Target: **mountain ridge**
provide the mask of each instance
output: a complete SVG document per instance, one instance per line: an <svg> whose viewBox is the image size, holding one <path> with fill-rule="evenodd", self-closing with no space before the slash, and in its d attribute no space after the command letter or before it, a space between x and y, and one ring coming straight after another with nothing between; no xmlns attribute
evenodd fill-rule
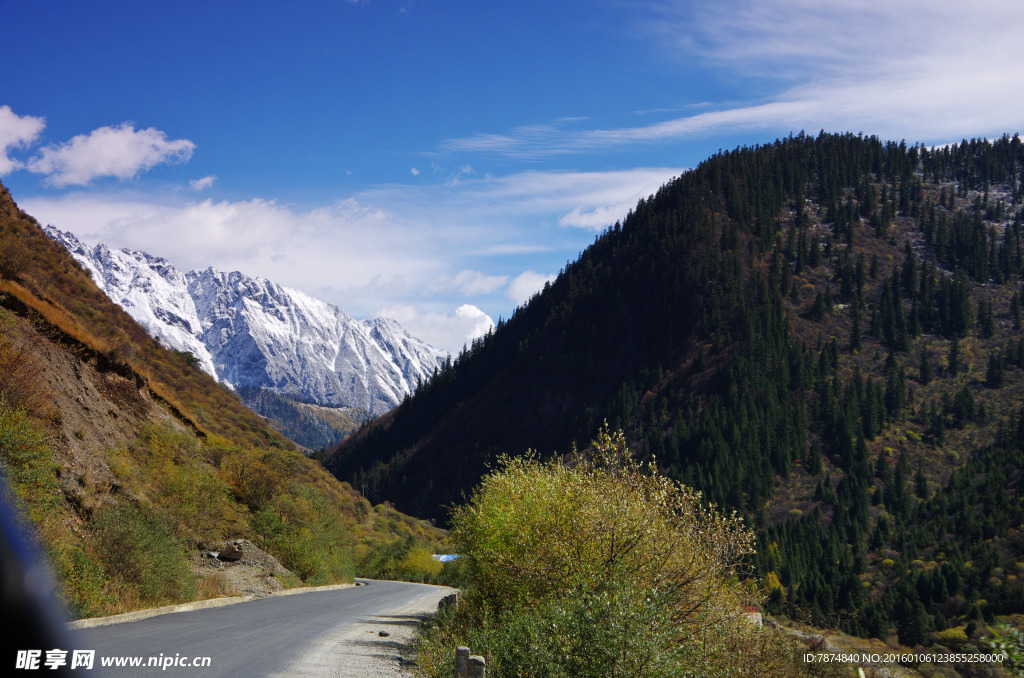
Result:
<svg viewBox="0 0 1024 678"><path fill-rule="evenodd" d="M447 354L409 335L396 320L381 318L358 321L336 306L265 279L213 269L183 272L165 259L143 252L126 249L114 250L103 244L89 247L72 234L49 225L43 230L89 270L100 287L153 335L176 350L191 353L204 371L234 388L266 388L296 400L331 407L356 407L375 415L387 412L443 364Z"/></svg>
<svg viewBox="0 0 1024 678"><path fill-rule="evenodd" d="M974 643L981 619L1024 612L1019 526L1024 518L1018 471L1024 451L1024 292L1024 145L1019 137L967 141L937 149L859 135L822 133L718 153L639 203L561 272L557 279L390 414L370 423L331 451L324 463L339 477L367 486L401 506L441 520L502 454L565 454L606 425L624 431L632 451L725 509L734 509L760 531L754 565L768 594L768 609L861 634L914 646L954 626Z"/></svg>

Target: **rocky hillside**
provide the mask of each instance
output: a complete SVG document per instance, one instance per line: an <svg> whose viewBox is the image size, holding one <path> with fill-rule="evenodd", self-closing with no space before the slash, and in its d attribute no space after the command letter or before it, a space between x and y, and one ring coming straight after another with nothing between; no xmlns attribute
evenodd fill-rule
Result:
<svg viewBox="0 0 1024 678"><path fill-rule="evenodd" d="M219 543L244 539L265 550L296 575L283 585L319 584L350 579L356 572L424 578L437 573L429 558L430 545L443 536L429 524L370 503L304 455L183 354L165 348L94 285L89 274L0 188L0 458L10 487L5 498L33 524L61 582L64 599L75 616L89 616L231 593L229 582L190 564L198 552Z"/></svg>

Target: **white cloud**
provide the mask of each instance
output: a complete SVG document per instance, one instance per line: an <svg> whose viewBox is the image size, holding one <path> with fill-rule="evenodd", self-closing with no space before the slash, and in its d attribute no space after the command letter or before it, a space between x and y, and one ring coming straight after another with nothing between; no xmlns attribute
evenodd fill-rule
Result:
<svg viewBox="0 0 1024 678"><path fill-rule="evenodd" d="M568 214L562 216L559 220L561 226L585 228L595 230L601 230L623 217L626 212L636 204L637 200L624 201L611 205L603 205L587 210L577 207Z"/></svg>
<svg viewBox="0 0 1024 678"><path fill-rule="evenodd" d="M456 291L467 296L472 295L489 294L502 287L507 283L508 277L504 275L488 275L479 271L464 269L454 276L441 276L430 284L428 288L428 292L445 292Z"/></svg>
<svg viewBox="0 0 1024 678"><path fill-rule="evenodd" d="M71 231L86 241L143 250L167 258L183 269L214 267L263 276L313 294L326 284L338 291L372 286L374 279L404 277L425 282L442 274L441 265L431 261L433 247L429 233L403 230L394 217L352 199L304 212L271 200L175 202L128 194L88 194L75 192L56 198L38 198L19 201L39 220ZM348 309L341 299L327 299Z"/></svg>
<svg viewBox="0 0 1024 678"><path fill-rule="evenodd" d="M55 186L84 185L99 177L107 176L128 179L159 164L188 162L196 146L188 139L168 140L165 133L154 128L136 130L131 123L126 122L116 127L105 126L86 134L76 136L66 143L43 148L29 162L28 166L31 171L48 175L48 181Z"/></svg>
<svg viewBox="0 0 1024 678"><path fill-rule="evenodd" d="M570 153L571 149L564 147L563 140L572 132L566 132L561 124L533 124L518 127L508 134L477 133L468 137L447 139L441 142L440 149L445 152L469 152L492 153L520 159L528 159ZM562 119L557 123L575 122Z"/></svg>
<svg viewBox="0 0 1024 678"><path fill-rule="evenodd" d="M376 315L396 319L411 334L456 356L466 344L470 344L472 340L483 336L495 326L492 318L479 308L470 304L462 304L451 314L439 312L423 312L414 306L402 304L381 308Z"/></svg>
<svg viewBox="0 0 1024 678"><path fill-rule="evenodd" d="M1024 18L1024 6L999 0L977 0L969 4L956 0L903 0L891 3L867 3L862 0L725 0L714 3L694 3L677 0L658 0L649 4L650 13L638 21L638 27L646 36L657 35L675 57L689 58L696 57L731 68L774 77L788 77L804 81L855 75L861 80L905 71L908 63L919 69L926 61L942 68L952 66L955 71L983 71L1002 60L1020 55L1019 25Z"/></svg>
<svg viewBox="0 0 1024 678"><path fill-rule="evenodd" d="M637 35L662 46L659 60L704 61L711 79L719 68L729 80L751 80L757 92L770 92L750 102L717 102L709 110L638 126L581 129L563 123L521 126L505 134L482 133L441 142L441 151L486 153L515 158L534 158L687 139L718 132L765 129L780 134L801 131L860 131L888 138L927 142L1018 132L1024 127L1024 88L1018 87L1024 51L1019 29L1024 22L1024 4L993 0L910 0L886 3L866 3L861 0L724 0L712 3L694 3L687 0L659 0L637 11Z"/></svg>
<svg viewBox="0 0 1024 678"><path fill-rule="evenodd" d="M20 116L14 113L10 106L0 106L0 177L24 166L22 162L10 158L7 153L10 149L27 148L34 142L45 127L45 119L28 115Z"/></svg>
<svg viewBox="0 0 1024 678"><path fill-rule="evenodd" d="M372 204L387 205L390 213L401 217L408 232L439 229L449 251L445 255L490 256L539 254L565 247L565 240L574 240L566 258L574 258L587 242L574 236L552 237L551 227L560 225L598 230L625 216L641 197L646 197L684 170L670 167L652 167L603 172L561 172L529 171L498 177L489 175L468 177L458 182L420 186L400 185L382 186L360 194L360 199Z"/></svg>
<svg viewBox="0 0 1024 678"><path fill-rule="evenodd" d="M192 189L198 191L202 191L208 188L212 187L217 178L215 175L209 175L198 179L190 180L189 184Z"/></svg>
<svg viewBox="0 0 1024 678"><path fill-rule="evenodd" d="M508 296L519 305L523 305L528 301L537 293L541 291L546 283L553 281L557 277L556 274L542 274L532 270L527 270L515 278L510 284L508 290Z"/></svg>
<svg viewBox="0 0 1024 678"><path fill-rule="evenodd" d="M421 172L416 167L412 167L410 171L413 176L418 176Z"/></svg>
<svg viewBox="0 0 1024 678"><path fill-rule="evenodd" d="M328 205L306 208L260 199L238 201L188 200L188 192L176 191L156 197L132 190L72 191L56 197L20 198L19 204L39 220L73 232L84 241L142 250L166 258L183 270L214 268L262 276L335 304L356 317L369 317L382 308L403 305L424 310L422 324L458 350L468 335L449 338L439 329L474 319L452 311L469 298L489 317L510 316L516 302L525 301L549 277L541 274L515 276L525 270L550 271L573 259L592 241L592 230L604 219L621 218L639 197L648 195L680 171L672 168L640 168L615 172L591 173L527 172L501 177L473 175L454 187L442 182L383 186Z"/></svg>
<svg viewBox="0 0 1024 678"><path fill-rule="evenodd" d="M668 181L685 171L678 168L636 168L627 170L603 172L526 172L481 182L478 187L489 199L511 210L532 210L558 214L558 225L599 231L620 219L642 198L649 196Z"/></svg>

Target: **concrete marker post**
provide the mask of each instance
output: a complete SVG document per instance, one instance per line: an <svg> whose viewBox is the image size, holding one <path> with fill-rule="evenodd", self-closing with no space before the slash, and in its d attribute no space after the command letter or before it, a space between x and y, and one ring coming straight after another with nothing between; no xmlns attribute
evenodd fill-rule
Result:
<svg viewBox="0 0 1024 678"><path fill-rule="evenodd" d="M485 660L483 656L470 656L468 662L468 667L467 678L485 678L486 664Z"/></svg>
<svg viewBox="0 0 1024 678"><path fill-rule="evenodd" d="M470 655L470 650L468 647L460 646L455 650L454 671L455 678L467 678L468 666Z"/></svg>

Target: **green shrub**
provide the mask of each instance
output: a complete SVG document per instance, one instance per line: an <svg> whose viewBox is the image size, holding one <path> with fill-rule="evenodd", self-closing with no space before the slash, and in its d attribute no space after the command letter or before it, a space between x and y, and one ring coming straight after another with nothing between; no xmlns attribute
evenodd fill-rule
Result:
<svg viewBox="0 0 1024 678"><path fill-rule="evenodd" d="M13 314L0 307L0 396L9 406L22 408L33 413L40 413L48 409L46 386L41 376L43 369L42 361L32 347L32 339Z"/></svg>
<svg viewBox="0 0 1024 678"><path fill-rule="evenodd" d="M314 487L294 483L290 492L275 496L257 512L252 524L261 546L275 555L283 565L292 571L308 585L315 585L351 581L354 574L353 538L350 531L350 523L344 519L326 495Z"/></svg>
<svg viewBox="0 0 1024 678"><path fill-rule="evenodd" d="M932 635L935 642L946 647L957 648L966 643L968 639L964 626L958 626L945 629L937 632Z"/></svg>
<svg viewBox="0 0 1024 678"><path fill-rule="evenodd" d="M684 658L684 646L673 642L674 630L671 624L663 623L664 601L632 595L631 591L606 589L574 596L540 601L530 607L504 608L491 623L481 626L468 642L474 653L483 652L489 655L489 671L499 676L534 676L548 678L603 678L607 676L640 675L666 678L677 675Z"/></svg>
<svg viewBox="0 0 1024 678"><path fill-rule="evenodd" d="M441 571L432 583L455 588L464 588L469 585L468 574L466 564L466 559L459 558L454 560L442 563Z"/></svg>
<svg viewBox="0 0 1024 678"><path fill-rule="evenodd" d="M134 590L141 602L148 604L171 603L192 600L195 596L195 580L189 569L183 548L165 525L145 510L125 503L107 505L96 514L93 526L96 551L109 577Z"/></svg>
<svg viewBox="0 0 1024 678"><path fill-rule="evenodd" d="M357 564L357 569L361 576L377 579L397 579L400 575L400 564L415 545L415 539L412 535L408 535L403 538L388 540L378 540L371 542Z"/></svg>
<svg viewBox="0 0 1024 678"><path fill-rule="evenodd" d="M50 555L62 586L62 598L72 618L85 618L99 616L107 613L113 601L106 589L106 578L102 565L94 558L89 556L82 548L75 546L63 551L58 551Z"/></svg>
<svg viewBox="0 0 1024 678"><path fill-rule="evenodd" d="M753 536L736 517L724 517L702 505L700 494L673 482L630 459L623 437L603 434L595 444L595 457L575 459L572 464L543 464L532 458L504 459L500 469L485 478L469 504L454 511L452 535L458 551L468 557L474 581L488 599L512 605L531 601L597 591L609 585L640 591L661 591L672 597L668 610L677 624L704 626L720 618L719 606L731 610L740 604L740 592L733 575L735 567L751 552Z"/></svg>
<svg viewBox="0 0 1024 678"><path fill-rule="evenodd" d="M192 536L213 541L229 537L230 525L236 524L231 519L239 512L230 500L230 487L216 472L199 464L193 463L174 466L161 476L158 486L160 508L173 521L176 535L180 537Z"/></svg>
<svg viewBox="0 0 1024 678"><path fill-rule="evenodd" d="M5 399L0 394L0 459L5 473L16 498L24 504L29 516L37 522L57 507L59 501L56 495L58 484L55 472L56 466L52 458L52 440L48 432L29 418L23 409L8 406Z"/></svg>
<svg viewBox="0 0 1024 678"><path fill-rule="evenodd" d="M488 675L546 678L635 676L732 675L799 676L814 670L841 676L837 668L822 669L794 660L795 646L772 630L763 632L741 618L740 605L756 602L737 574L744 558L752 552L752 535L736 517L724 517L702 503L700 494L672 482L630 458L622 435L600 434L591 456L544 464L534 458L502 459L498 469L485 477L469 504L454 511L452 537L463 559L468 585L459 610L444 612L426 628L420 642L420 664L430 676L447 676L455 646L466 645L488 659Z"/></svg>

